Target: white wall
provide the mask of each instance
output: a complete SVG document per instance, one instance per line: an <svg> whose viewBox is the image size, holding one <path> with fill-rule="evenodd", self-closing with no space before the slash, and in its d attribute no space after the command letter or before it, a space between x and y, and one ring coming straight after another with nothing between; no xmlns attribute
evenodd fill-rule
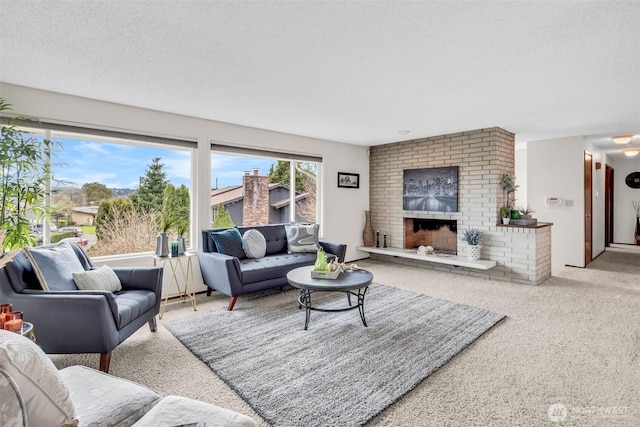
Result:
<svg viewBox="0 0 640 427"><path fill-rule="evenodd" d="M516 198L516 207L526 207L528 204L533 210L537 210L539 203L532 204L528 199L527 174L527 147L526 143L520 143L515 145L514 158L515 156L514 170L515 182L519 187L515 194Z"/></svg>
<svg viewBox="0 0 640 427"><path fill-rule="evenodd" d="M624 180L628 174L634 172L640 172L640 157L635 157L616 160L613 164L609 163L614 169L614 228L613 239L614 243L630 244L634 243L635 226L636 222L635 213L633 209L632 200L640 202L640 189L634 189L627 186Z"/></svg>
<svg viewBox="0 0 640 427"><path fill-rule="evenodd" d="M552 274L558 273L565 265L584 266L584 225L583 164L583 137L527 142L527 191L529 203L535 207L536 212L535 217L541 222L552 222ZM546 205L545 201L549 197L556 197L572 201L574 206L563 205L554 208Z"/></svg>
<svg viewBox="0 0 640 427"><path fill-rule="evenodd" d="M592 237L592 256L594 257L604 251L605 228L604 215L604 192L606 155L600 149L586 142L582 136L540 141L531 141L527 143L526 157L527 171L527 194L529 204L536 210L535 217L542 222L552 222L552 274L556 274L566 265L584 267L584 213L584 152L592 153L593 165L592 174L593 178L592 217L593 230ZM557 197L563 199L562 205L555 207L549 206L545 203L546 197ZM595 170L596 161L602 163L602 169Z"/></svg>
<svg viewBox="0 0 640 427"><path fill-rule="evenodd" d="M210 142L217 141L237 146L252 147L323 157L321 182L323 190L323 239L348 244L347 260L356 259L355 247L361 244L364 221L364 211L368 209L369 191L369 165L366 147L292 135L144 109L7 84L0 82L0 95L13 105L13 113L36 117L43 121L86 127L197 141L198 146L193 163L196 170L197 181L192 183L192 194L195 203L196 221L192 241L199 241L198 229L209 227L210 167ZM337 188L337 171L360 173L360 189L351 189ZM130 261L109 260L109 265L131 265ZM139 265L150 265L151 259L141 260ZM199 278L199 267L196 274Z"/></svg>

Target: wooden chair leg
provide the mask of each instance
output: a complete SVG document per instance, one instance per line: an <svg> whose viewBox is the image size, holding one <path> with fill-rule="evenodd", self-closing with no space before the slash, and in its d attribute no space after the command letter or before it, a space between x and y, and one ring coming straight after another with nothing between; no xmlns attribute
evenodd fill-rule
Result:
<svg viewBox="0 0 640 427"><path fill-rule="evenodd" d="M206 296L210 296L212 291L212 288L207 286L206 295Z"/></svg>
<svg viewBox="0 0 640 427"><path fill-rule="evenodd" d="M107 352L109 353L101 353L100 356L100 363L99 370L105 373L108 373L110 365L111 352Z"/></svg>
<svg viewBox="0 0 640 427"><path fill-rule="evenodd" d="M152 332L156 332L157 330L157 323L156 318L155 316L151 318L148 323L150 328L151 333Z"/></svg>
<svg viewBox="0 0 640 427"><path fill-rule="evenodd" d="M228 311L232 311L236 302L238 298L238 296L233 296L235 297L232 297L229 303L228 307Z"/></svg>

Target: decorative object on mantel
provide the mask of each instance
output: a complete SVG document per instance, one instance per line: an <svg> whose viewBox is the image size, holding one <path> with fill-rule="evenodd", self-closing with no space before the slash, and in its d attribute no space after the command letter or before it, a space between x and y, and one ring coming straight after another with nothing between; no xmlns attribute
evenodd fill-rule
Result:
<svg viewBox="0 0 640 427"><path fill-rule="evenodd" d="M500 210L500 215L502 220L502 224L507 225L510 223L510 211L508 207L501 207Z"/></svg>
<svg viewBox="0 0 640 427"><path fill-rule="evenodd" d="M369 247L373 247L375 243L377 247L377 240L376 236L377 234L374 230L371 223L371 213L368 209L365 212L365 223L363 231L363 245Z"/></svg>
<svg viewBox="0 0 640 427"><path fill-rule="evenodd" d="M515 178L510 172L505 172L502 176L500 185L503 190L506 194L506 207L510 212L510 218L514 219L518 219L518 211L515 207L515 192L519 186L515 184Z"/></svg>
<svg viewBox="0 0 640 427"><path fill-rule="evenodd" d="M480 258L480 247L482 239L482 231L477 228L468 228L464 230L460 239L466 242L468 246L467 249L467 258L470 260L476 260Z"/></svg>
<svg viewBox="0 0 640 427"><path fill-rule="evenodd" d="M511 225L519 225L523 226L536 225L538 220L531 218L531 214L535 212L535 211L531 209L528 204L526 208L522 207L518 207L519 218L513 218L509 221Z"/></svg>
<svg viewBox="0 0 640 427"><path fill-rule="evenodd" d="M418 247L417 254L422 255L430 255L434 254L435 250L432 246L424 246L422 245Z"/></svg>
<svg viewBox="0 0 640 427"><path fill-rule="evenodd" d="M519 213L519 218L522 219L527 219L525 220L531 219L531 214L536 212L528 205L526 207L518 207Z"/></svg>
<svg viewBox="0 0 640 427"><path fill-rule="evenodd" d="M632 201L636 216L636 221L635 232L634 241L635 245L639 245L640 247L640 201Z"/></svg>

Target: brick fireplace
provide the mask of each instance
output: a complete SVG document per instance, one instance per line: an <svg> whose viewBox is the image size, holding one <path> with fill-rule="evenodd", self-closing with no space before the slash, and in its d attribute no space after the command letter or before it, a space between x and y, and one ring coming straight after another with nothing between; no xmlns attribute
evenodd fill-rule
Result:
<svg viewBox="0 0 640 427"><path fill-rule="evenodd" d="M497 265L489 270L478 271L464 267L450 267L447 271L530 284L539 284L551 275L551 224L542 224L538 227L504 226L500 224L499 210L506 202L504 193L500 187L501 175L506 172L514 173L514 135L506 130L495 127L375 146L370 147L370 201L369 208L374 229L386 234L389 247L408 250L424 244L426 238L434 238L429 226L419 226L417 232L413 234L414 220L455 222L455 233L451 233L449 241L456 254L466 254L466 245L457 238L463 229L473 227L483 230L482 259L495 261ZM435 168L458 166L458 212L403 210L403 174L405 169ZM436 264L373 253L372 257L429 268L448 269ZM439 239L436 244L429 244L435 247L442 244ZM410 227L412 234L406 233Z"/></svg>

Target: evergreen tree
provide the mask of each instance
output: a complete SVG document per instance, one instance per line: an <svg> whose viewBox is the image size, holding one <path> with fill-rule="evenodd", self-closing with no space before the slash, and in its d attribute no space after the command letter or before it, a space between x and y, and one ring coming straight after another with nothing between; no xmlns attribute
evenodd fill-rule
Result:
<svg viewBox="0 0 640 427"><path fill-rule="evenodd" d="M163 197L165 188L169 182L163 169L164 164L160 163L161 158L155 157L145 172L145 176L140 177L140 184L138 190L130 196L131 201L136 209L141 211L148 212L154 210L161 211L162 207Z"/></svg>
<svg viewBox="0 0 640 427"><path fill-rule="evenodd" d="M213 223L212 228L223 228L234 227L237 225L233 221L229 212L223 205L221 202L217 207L216 217Z"/></svg>
<svg viewBox="0 0 640 427"><path fill-rule="evenodd" d="M176 201L176 229L178 234L182 234L188 230L190 222L190 200L189 191L187 187L183 184L176 189L175 197Z"/></svg>
<svg viewBox="0 0 640 427"><path fill-rule="evenodd" d="M269 183L279 183L288 186L290 185L290 161L285 161L279 160L276 165L272 165L269 172ZM297 170L296 171L296 191L304 191L304 183L312 178ZM315 169L313 164L309 163L300 163L300 168L307 170L310 174L315 175Z"/></svg>
<svg viewBox="0 0 640 427"><path fill-rule="evenodd" d="M162 215L165 220L165 223L172 223L178 234L182 234L188 229L190 221L190 206L189 190L184 184L176 189L172 184L168 184L165 188L163 198Z"/></svg>

